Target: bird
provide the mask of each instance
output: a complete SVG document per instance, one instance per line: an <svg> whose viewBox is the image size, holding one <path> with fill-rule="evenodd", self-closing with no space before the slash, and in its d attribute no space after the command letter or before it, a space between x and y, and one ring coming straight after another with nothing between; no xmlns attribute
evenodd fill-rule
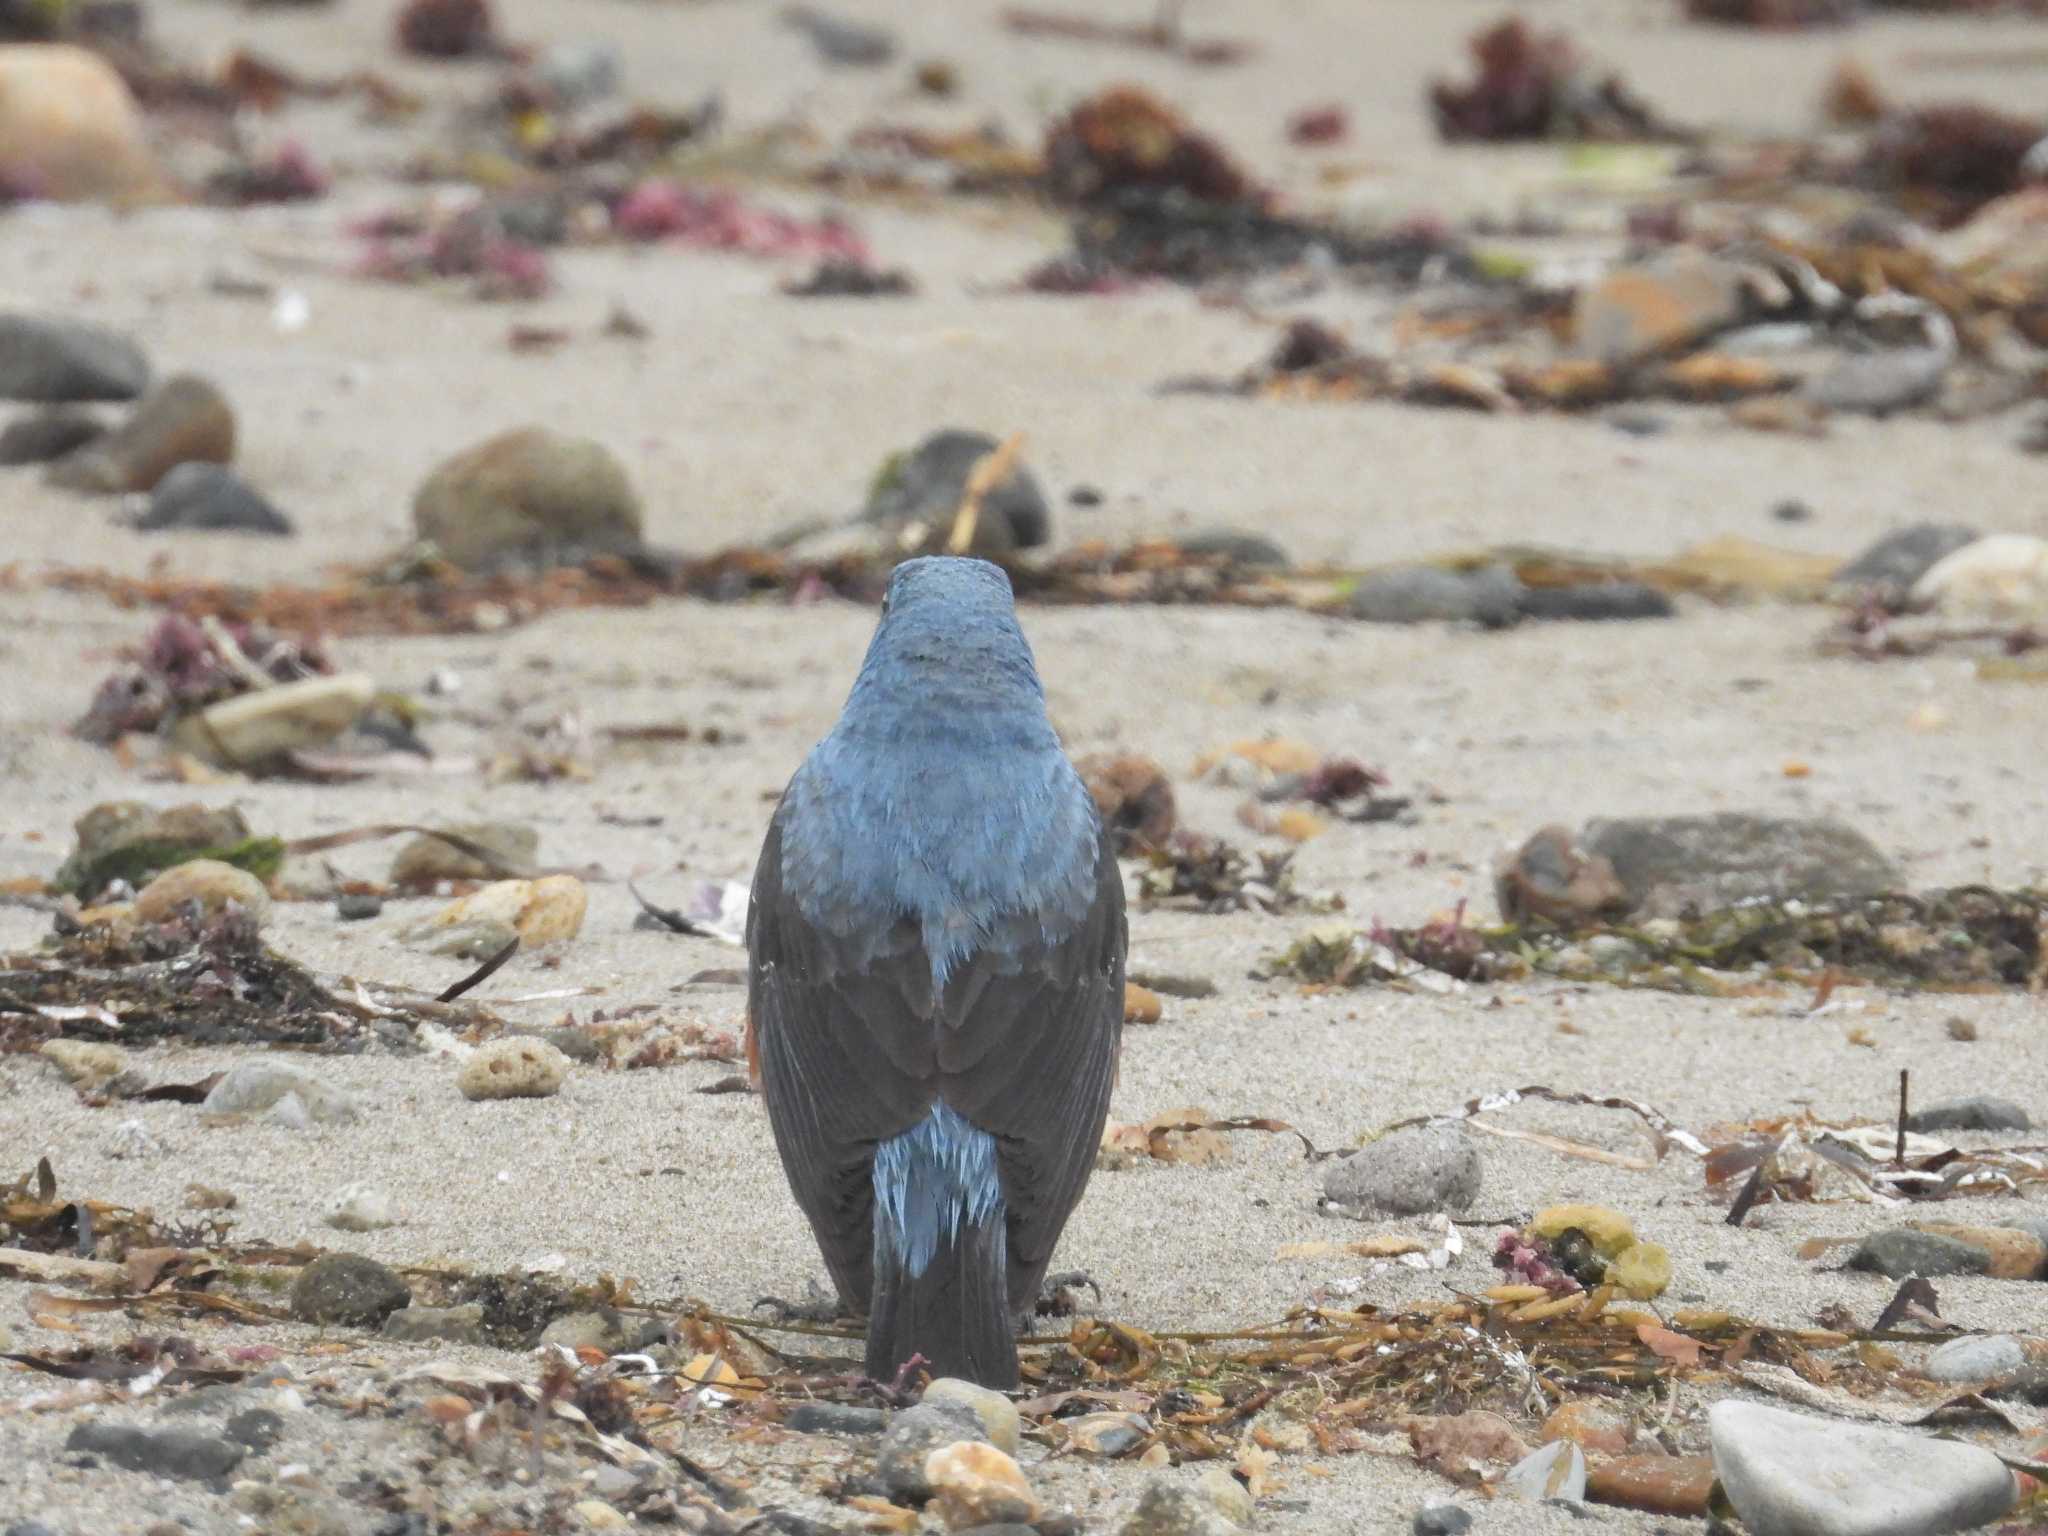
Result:
<svg viewBox="0 0 2048 1536"><path fill-rule="evenodd" d="M1042 684L1003 569L980 559L940 556L907 560L893 570L871 642L836 723L794 772L769 823L749 896L747 1052L792 1193L809 1222L845 1310L867 1316L865 1370L874 1380L896 1380L921 1357L929 1372L1005 1389L1018 1383L1017 1327L1034 1307L1055 1246L1089 1179L1106 1122L1121 1042L1127 933L1122 877L1103 821L1050 723Z"/></svg>

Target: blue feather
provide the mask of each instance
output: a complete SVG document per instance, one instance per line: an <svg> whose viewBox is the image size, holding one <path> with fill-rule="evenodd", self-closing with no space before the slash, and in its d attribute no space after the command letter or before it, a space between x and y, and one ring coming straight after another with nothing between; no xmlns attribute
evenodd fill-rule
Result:
<svg viewBox="0 0 2048 1536"><path fill-rule="evenodd" d="M811 923L855 943L887 933L882 914L909 916L919 925L937 991L956 966L994 939L1000 921L1020 912L1039 914L1047 939L1067 931L1088 912L1095 896L1098 813L1050 727L1031 649L1016 621L1008 580L999 568L977 560L934 558L906 562L892 577L890 598L839 722L793 777L784 805L783 888Z"/></svg>
<svg viewBox="0 0 2048 1536"><path fill-rule="evenodd" d="M911 1277L921 1277L940 1249L954 1245L962 1225L1000 1224L1004 1213L994 1137L972 1125L942 1101L934 1103L925 1120L877 1147L872 1173L877 1213L875 1231L878 1250L896 1257Z"/></svg>

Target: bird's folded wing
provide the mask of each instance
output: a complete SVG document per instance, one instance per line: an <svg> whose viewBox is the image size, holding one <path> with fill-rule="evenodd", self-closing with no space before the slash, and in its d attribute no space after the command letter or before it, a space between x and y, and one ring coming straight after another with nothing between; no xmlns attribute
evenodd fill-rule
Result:
<svg viewBox="0 0 2048 1536"><path fill-rule="evenodd" d="M1121 875L1106 837L1099 847L1092 898L1084 912L1050 915L1050 931L1040 917L1010 924L950 979L944 998L939 1064L946 1098L968 1120L995 1135L1010 1224L1011 1300L1021 1306L1034 1297L1061 1231L1092 1171L1115 1077L1122 1028L1126 923Z"/></svg>
<svg viewBox="0 0 2048 1536"><path fill-rule="evenodd" d="M1122 1020L1125 919L1120 871L1106 839L1099 846L1093 894L1084 910L1017 913L948 978L942 999L934 1000L929 959L916 924L902 919L884 935L840 936L806 919L781 887L780 817L762 849L749 915L750 1021L781 1159L842 1291L863 1304L868 1294L873 1197L868 1166L875 1145L911 1127L940 1095L967 1120L995 1136L1009 1217L1013 1301L1034 1294L1058 1236L1092 1169L1114 1077Z"/></svg>
<svg viewBox="0 0 2048 1536"><path fill-rule="evenodd" d="M907 1129L926 1113L934 1091L929 970L916 929L909 924L857 946L810 923L783 889L780 816L772 822L757 869L748 915L750 1036L782 1163L845 1301L862 1308L869 1302L873 1197L869 1167L875 1145Z"/></svg>

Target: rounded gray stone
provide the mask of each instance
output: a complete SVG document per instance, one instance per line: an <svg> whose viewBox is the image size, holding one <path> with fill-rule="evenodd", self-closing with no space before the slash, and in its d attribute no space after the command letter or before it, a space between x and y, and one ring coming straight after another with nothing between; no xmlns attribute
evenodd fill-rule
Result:
<svg viewBox="0 0 2048 1536"><path fill-rule="evenodd" d="M244 1457L244 1447L219 1436L185 1428L148 1429L126 1424L95 1422L78 1425L66 1440L67 1450L95 1455L129 1470L178 1479L209 1480L227 1476Z"/></svg>
<svg viewBox="0 0 2048 1536"><path fill-rule="evenodd" d="M988 1436L978 1415L964 1403L938 1401L916 1404L892 1416L877 1453L877 1473L893 1498L916 1502L929 1498L933 1491L925 1476L925 1460L932 1450L961 1441L988 1441Z"/></svg>
<svg viewBox="0 0 2048 1536"><path fill-rule="evenodd" d="M1932 1536L1970 1529L1996 1519L2013 1506L2017 1490L2011 1474L1994 1454L1979 1447L1885 1428L1827 1420L1742 1401L1723 1401L1710 1410L1709 1426L1716 1475L1750 1536Z"/></svg>
<svg viewBox="0 0 2048 1536"><path fill-rule="evenodd" d="M1369 1144L1329 1167L1324 1176L1324 1194L1339 1204L1378 1214L1399 1216L1468 1209L1479 1194L1483 1173L1482 1159L1470 1133L1456 1121L1439 1121L1396 1131Z"/></svg>
<svg viewBox="0 0 2048 1536"><path fill-rule="evenodd" d="M1170 1478L1155 1475L1145 1486L1133 1510L1118 1529L1118 1536L1241 1536L1241 1528L1196 1489Z"/></svg>
<svg viewBox="0 0 2048 1536"><path fill-rule="evenodd" d="M147 386L151 372L145 354L127 337L96 325L54 317L9 313L0 315L0 397L33 402L112 401L135 399Z"/></svg>
<svg viewBox="0 0 2048 1536"><path fill-rule="evenodd" d="M1882 1231L1863 1240L1848 1260L1847 1268L1876 1272L1893 1279L1904 1279L1916 1275L1931 1278L1988 1272L1992 1257L1985 1249L1949 1237L1902 1228Z"/></svg>
<svg viewBox="0 0 2048 1536"><path fill-rule="evenodd" d="M2011 1334L1957 1338L1937 1348L1929 1355L1922 1368L1923 1374L1933 1380L1949 1383L1980 1383L2009 1376L2026 1366L2028 1358L2021 1340Z"/></svg>
<svg viewBox="0 0 2048 1536"><path fill-rule="evenodd" d="M402 1278L388 1267L362 1255L330 1252L303 1269L290 1294L290 1308L295 1318L310 1323L379 1327L391 1313L410 1304L411 1292Z"/></svg>
<svg viewBox="0 0 2048 1536"><path fill-rule="evenodd" d="M1433 566L1419 565L1368 573L1359 580L1346 600L1346 611L1355 618L1369 622L1407 624L1434 622L1476 622L1489 627L1505 627L1519 620L1523 586L1510 568L1495 565L1476 572L1453 571Z"/></svg>

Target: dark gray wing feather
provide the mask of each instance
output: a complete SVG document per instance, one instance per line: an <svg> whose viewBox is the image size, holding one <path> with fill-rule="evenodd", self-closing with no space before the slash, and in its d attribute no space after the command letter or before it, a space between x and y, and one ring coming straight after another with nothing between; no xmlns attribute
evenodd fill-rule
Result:
<svg viewBox="0 0 2048 1536"><path fill-rule="evenodd" d="M844 1300L864 1308L870 1298L873 1196L869 1169L876 1144L911 1128L937 1097L996 1138L1009 1223L1009 1295L1016 1306L1030 1303L1092 1168L1114 1080L1121 1033L1126 930L1121 876L1106 838L1099 844L1094 896L1085 914L1051 914L1052 936L1041 913L1017 913L949 978L942 998L934 999L928 958L916 923L904 918L883 938L842 939L807 920L781 886L781 812L777 812L757 867L748 921L750 1036L781 1159Z"/></svg>

